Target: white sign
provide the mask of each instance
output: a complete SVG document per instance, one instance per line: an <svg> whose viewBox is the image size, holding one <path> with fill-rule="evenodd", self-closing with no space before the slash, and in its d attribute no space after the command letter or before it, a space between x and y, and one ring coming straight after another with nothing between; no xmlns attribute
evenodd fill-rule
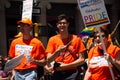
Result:
<svg viewBox="0 0 120 80"><path fill-rule="evenodd" d="M104 1L102 0L78 0L78 3L82 16L85 26L86 27L95 27L107 24L110 24L109 18L107 14L106 7L105 9Z"/></svg>
<svg viewBox="0 0 120 80"><path fill-rule="evenodd" d="M4 70L7 71L11 71L12 70L21 63L22 59L24 55L25 54L22 54L14 58L12 58L12 59L7 61L5 64Z"/></svg>
<svg viewBox="0 0 120 80"><path fill-rule="evenodd" d="M24 0L23 3L22 15L22 19L25 18L33 19L32 18L32 12L33 4L33 0Z"/></svg>

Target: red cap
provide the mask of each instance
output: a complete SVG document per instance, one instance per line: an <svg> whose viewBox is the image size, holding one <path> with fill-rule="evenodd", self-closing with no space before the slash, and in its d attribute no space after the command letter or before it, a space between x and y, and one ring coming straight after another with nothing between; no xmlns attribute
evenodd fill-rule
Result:
<svg viewBox="0 0 120 80"><path fill-rule="evenodd" d="M33 23L32 22L29 18L25 18L17 22L17 24L26 23L24 24L29 24L31 27Z"/></svg>

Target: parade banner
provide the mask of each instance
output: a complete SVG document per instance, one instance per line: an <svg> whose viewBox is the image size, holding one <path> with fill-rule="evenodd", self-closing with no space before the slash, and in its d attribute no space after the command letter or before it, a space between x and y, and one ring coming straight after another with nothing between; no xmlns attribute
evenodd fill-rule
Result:
<svg viewBox="0 0 120 80"><path fill-rule="evenodd" d="M104 3L104 1L102 0L77 0L80 11L84 22L86 28L92 27L96 27L100 35L100 39L102 43L102 48L103 46L104 53L106 53L106 49L103 39L101 35L100 27L104 25L110 24L110 21L108 16L107 13ZM113 74L112 68L110 66L110 62L107 61L108 65L112 78L112 80L115 80L115 78Z"/></svg>
<svg viewBox="0 0 120 80"><path fill-rule="evenodd" d="M18 56L7 61L5 64L4 70L7 71L11 71L12 70L21 63L22 59L24 55L25 54L22 54Z"/></svg>
<svg viewBox="0 0 120 80"><path fill-rule="evenodd" d="M82 15L83 20L85 25L85 27L95 27L107 24L110 24L110 21L105 7L104 2L103 0L76 0L78 1L78 5L80 9L80 11Z"/></svg>
<svg viewBox="0 0 120 80"><path fill-rule="evenodd" d="M32 20L32 14L33 4L33 0L23 0L23 4L22 15L22 20L24 18L28 18Z"/></svg>

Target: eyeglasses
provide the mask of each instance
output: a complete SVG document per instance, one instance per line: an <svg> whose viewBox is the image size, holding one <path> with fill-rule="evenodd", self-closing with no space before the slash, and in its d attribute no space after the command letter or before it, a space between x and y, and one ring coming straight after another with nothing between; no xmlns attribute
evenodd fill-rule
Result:
<svg viewBox="0 0 120 80"><path fill-rule="evenodd" d="M58 24L63 25L61 24L65 25L68 23L66 22L58 22Z"/></svg>
<svg viewBox="0 0 120 80"><path fill-rule="evenodd" d="M96 36L94 36L94 39L99 38L100 38L100 35ZM101 35L103 39L105 36L105 35Z"/></svg>

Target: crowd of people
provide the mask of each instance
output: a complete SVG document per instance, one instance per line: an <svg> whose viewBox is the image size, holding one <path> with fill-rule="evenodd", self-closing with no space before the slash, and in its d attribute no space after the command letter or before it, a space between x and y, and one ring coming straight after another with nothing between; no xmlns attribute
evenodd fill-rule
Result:
<svg viewBox="0 0 120 80"><path fill-rule="evenodd" d="M87 50L86 45L89 40L85 41L85 44L82 40L82 38L74 34L70 34L68 30L70 25L69 18L64 14L60 14L57 18L57 22L56 24L59 31L57 35L50 37L47 44L47 47L45 48L42 42L38 39L34 37L30 34L31 30L33 27L33 23L30 19L26 18L22 19L23 20L18 21L18 23L20 27L20 31L22 34L22 36L15 38L11 43L9 51L9 55L10 59L14 58L19 55L24 54L24 55L20 64L12 70L13 74L12 73L13 79L10 80L113 80L111 76L112 75L108 67L112 68L113 73L114 77L114 80L118 80L118 72L116 69L120 70L120 48L116 45L111 44L109 40L108 41L108 36L109 34L107 29L104 29L100 26L101 34L96 30L93 32L92 41L91 39L92 46L88 48ZM103 40L105 45L106 51L104 51L103 47L103 43L101 42L100 38L101 36ZM0 73L0 78L3 77ZM86 38L90 39L90 36ZM110 62L110 65L108 65L108 62Z"/></svg>

